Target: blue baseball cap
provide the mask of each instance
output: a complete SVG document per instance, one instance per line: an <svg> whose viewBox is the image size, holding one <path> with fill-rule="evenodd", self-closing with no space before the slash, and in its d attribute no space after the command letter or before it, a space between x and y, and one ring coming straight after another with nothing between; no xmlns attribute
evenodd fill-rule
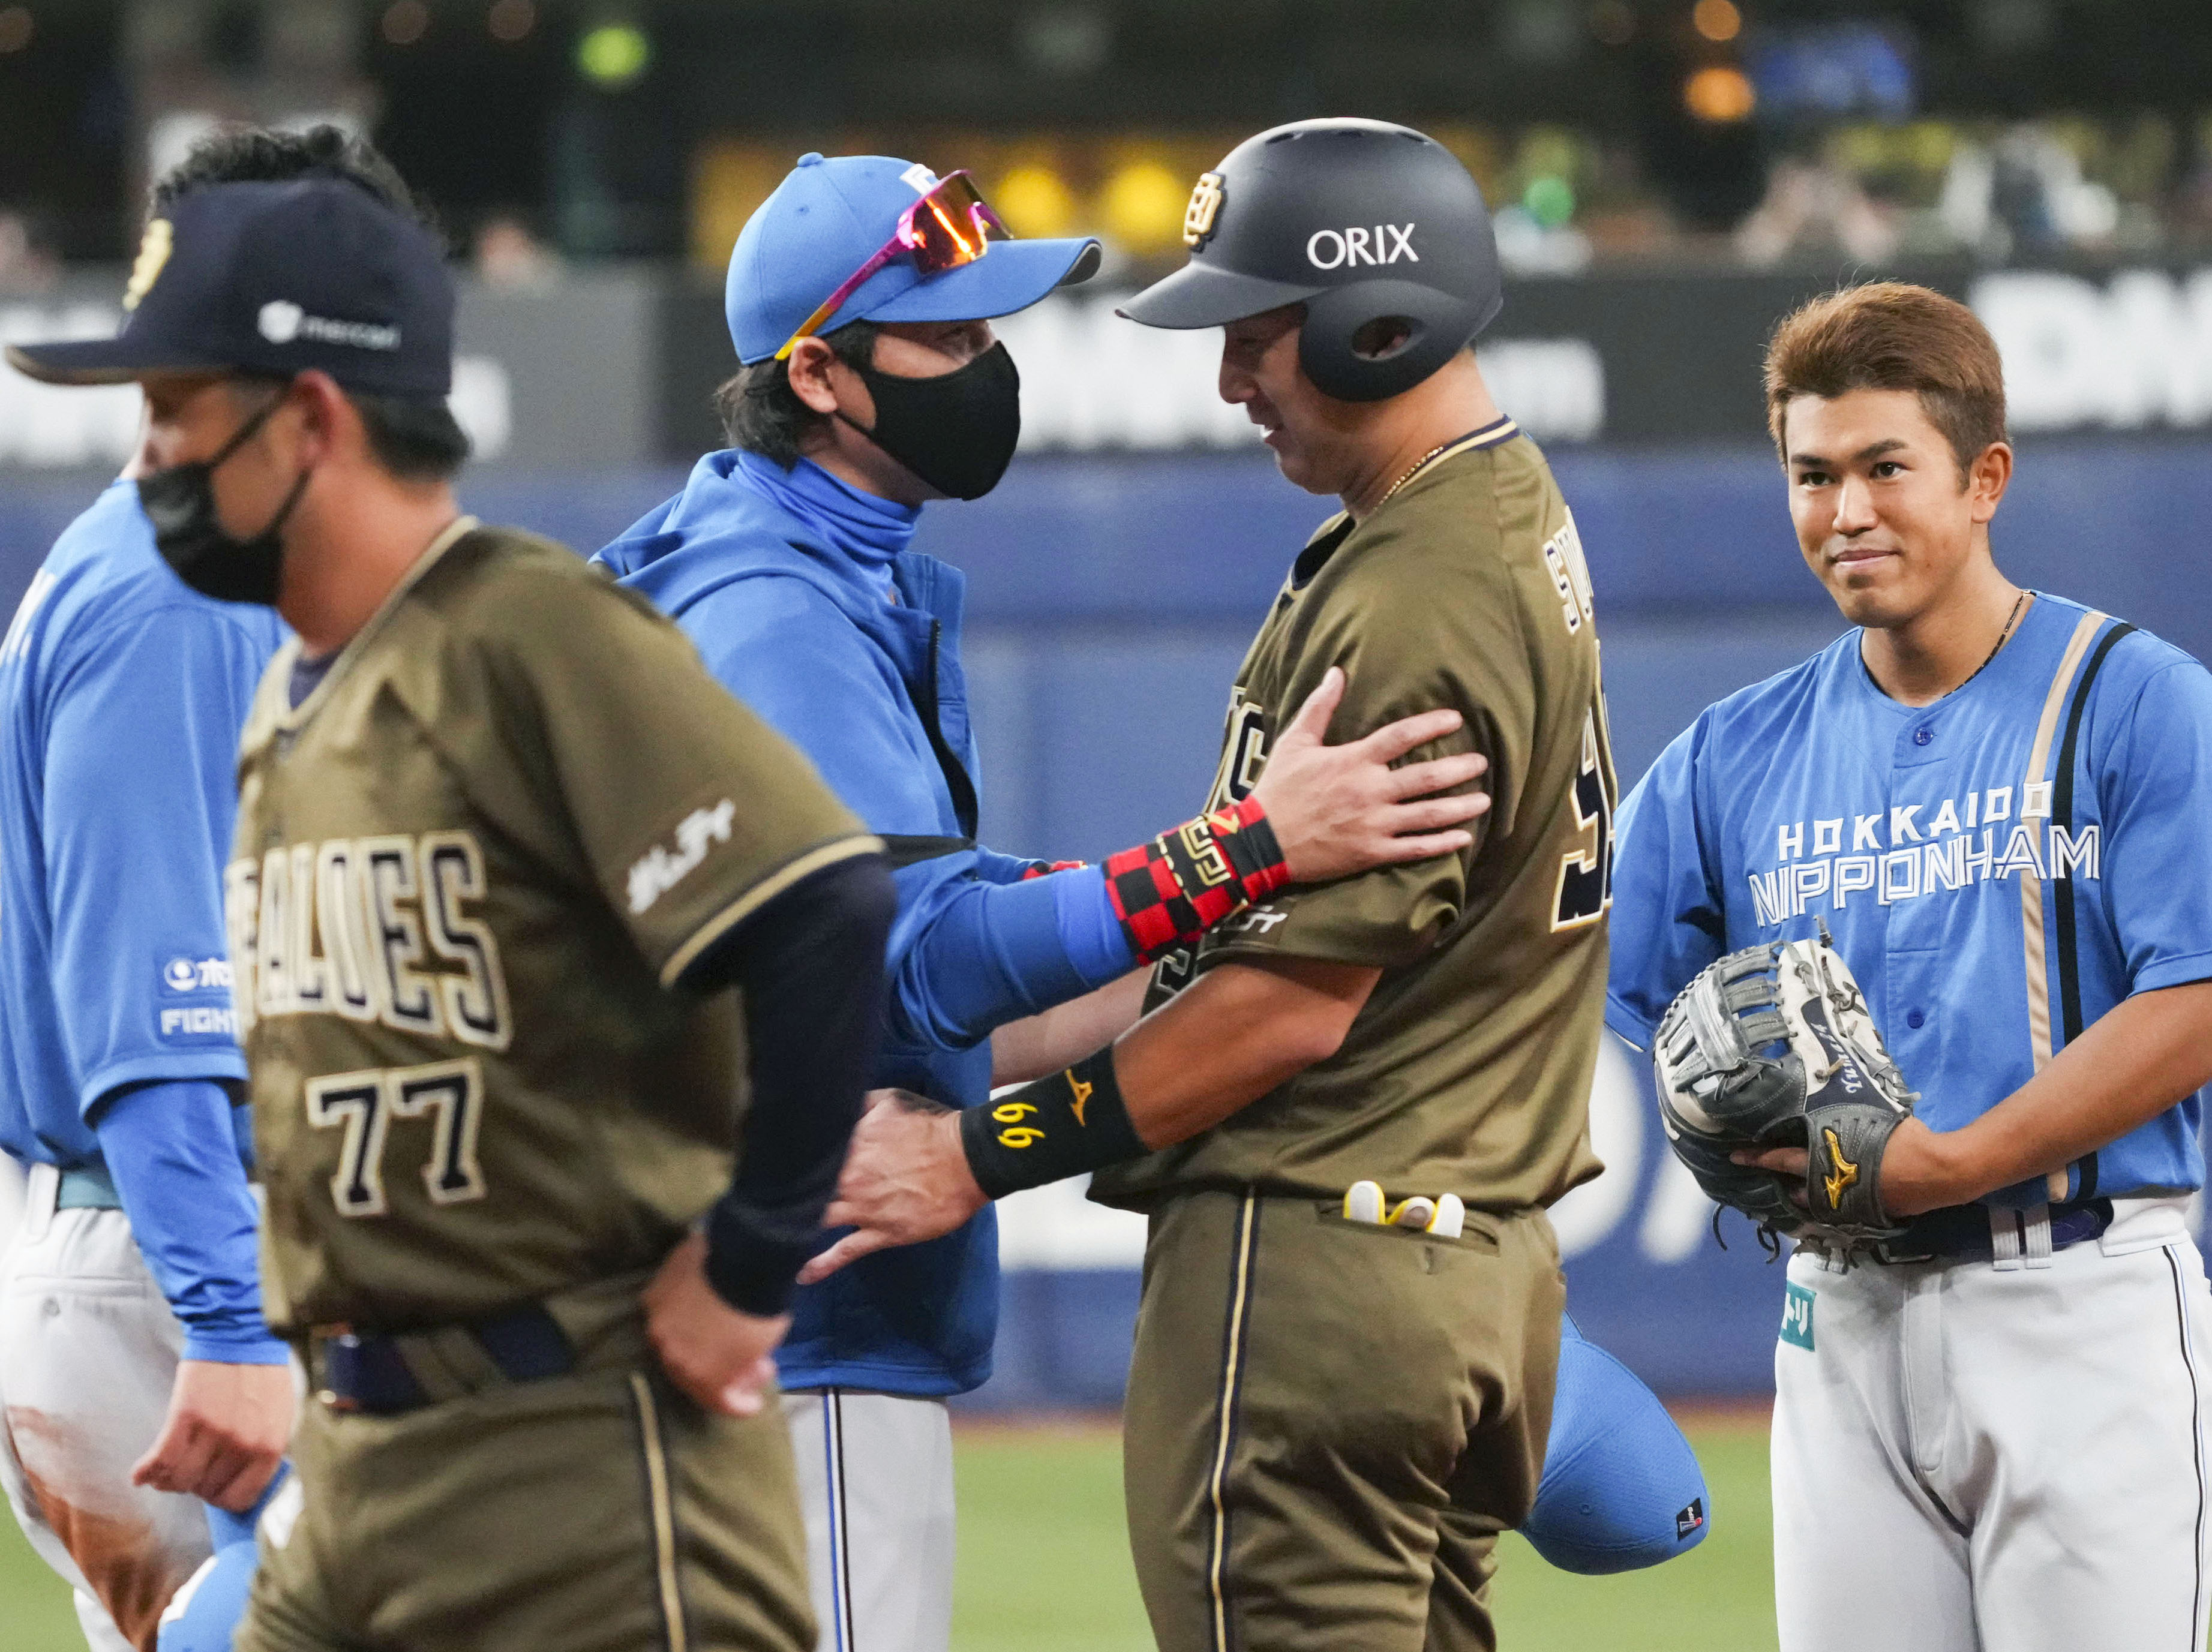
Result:
<svg viewBox="0 0 2212 1652"><path fill-rule="evenodd" d="M826 157L807 153L744 227L731 256L726 287L726 317L740 362L749 364L773 356L811 314L893 237L900 215L940 181L923 165L883 155ZM983 319L1010 314L1037 302L1056 287L1086 280L1100 265L1100 244L1090 237L994 240L984 258L927 277L908 258L895 258L861 285L819 330L827 332L852 321L918 322Z"/></svg>
<svg viewBox="0 0 2212 1652"><path fill-rule="evenodd" d="M441 399L451 392L454 295L436 237L356 183L333 174L282 181L205 185L179 197L161 217L149 221L125 295L123 326L112 338L8 346L7 359L26 374L54 384L125 383L155 373L248 372L284 377L319 368L349 391L415 399Z"/></svg>

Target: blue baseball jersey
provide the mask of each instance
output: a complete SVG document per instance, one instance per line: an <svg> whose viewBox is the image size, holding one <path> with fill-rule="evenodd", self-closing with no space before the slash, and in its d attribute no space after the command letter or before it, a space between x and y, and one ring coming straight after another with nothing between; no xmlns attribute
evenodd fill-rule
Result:
<svg viewBox="0 0 2212 1652"><path fill-rule="evenodd" d="M0 1146L22 1161L76 1165L100 1157L85 1112L119 1087L161 1081L243 1079L246 1067L235 1036L222 904L222 869L233 829L236 744L256 683L283 632L273 610L204 599L184 586L162 562L132 484L117 482L62 534L31 583L0 645Z"/></svg>
<svg viewBox="0 0 2212 1652"><path fill-rule="evenodd" d="M1709 963L1733 950L1828 928L1863 988L1887 1045L1922 1099L1919 1115L1938 1132L1960 1128L2014 1091L2086 1028L2131 994L2212 978L2212 675L2190 656L2142 631L2066 600L2038 593L2009 643L1962 688L1926 707L1907 707L1882 694L1863 665L1856 629L1804 664L1716 703L1668 748L1619 811L1607 1023L1644 1047L1674 994ZM2069 1168L1988 1196L1995 1205L2190 1190L2203 1181L2194 1096Z"/></svg>

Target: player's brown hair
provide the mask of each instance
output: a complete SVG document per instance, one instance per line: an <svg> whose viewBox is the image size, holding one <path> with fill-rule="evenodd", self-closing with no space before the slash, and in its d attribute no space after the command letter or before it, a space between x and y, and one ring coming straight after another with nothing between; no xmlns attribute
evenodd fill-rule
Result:
<svg viewBox="0 0 2212 1652"><path fill-rule="evenodd" d="M1800 395L1832 398L1855 389L1911 390L1953 451L1963 485L1972 463L1990 445L2007 440L2004 387L2000 355L1987 329L1966 305L1923 287L1893 281L1849 287L1808 301L1784 319L1771 336L1765 360L1764 381L1771 434L1786 463L1784 424L1787 403Z"/></svg>

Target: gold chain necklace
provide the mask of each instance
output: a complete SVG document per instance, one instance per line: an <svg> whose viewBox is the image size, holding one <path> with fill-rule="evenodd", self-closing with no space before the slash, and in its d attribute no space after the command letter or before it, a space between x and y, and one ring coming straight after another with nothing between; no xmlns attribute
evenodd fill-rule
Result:
<svg viewBox="0 0 2212 1652"><path fill-rule="evenodd" d="M1462 439L1455 437L1439 445L1425 454L1394 482L1376 502L1377 509L1407 483L1427 465Z"/></svg>

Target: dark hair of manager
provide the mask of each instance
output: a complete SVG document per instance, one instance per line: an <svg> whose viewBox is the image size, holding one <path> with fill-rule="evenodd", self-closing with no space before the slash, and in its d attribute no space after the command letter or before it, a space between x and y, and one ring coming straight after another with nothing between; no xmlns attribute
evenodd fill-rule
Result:
<svg viewBox="0 0 2212 1652"><path fill-rule="evenodd" d="M350 182L434 234L441 231L434 215L416 198L391 162L366 140L325 124L296 132L252 127L228 128L200 141L154 183L149 191L148 219L161 218L179 198L202 186L242 182L285 182L308 176L335 177ZM410 481L445 481L458 472L470 455L470 442L444 398L428 400L348 392L376 460L389 474ZM284 381L258 374L240 374L242 384L276 386Z"/></svg>

